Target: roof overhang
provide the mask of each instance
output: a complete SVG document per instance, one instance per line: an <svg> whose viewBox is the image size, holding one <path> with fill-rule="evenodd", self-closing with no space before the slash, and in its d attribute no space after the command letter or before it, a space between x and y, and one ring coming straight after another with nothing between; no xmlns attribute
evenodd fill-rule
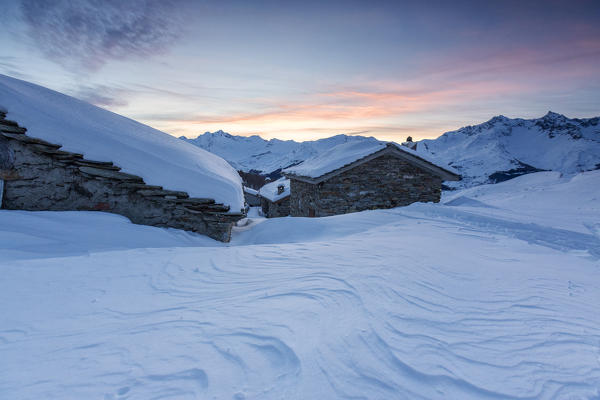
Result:
<svg viewBox="0 0 600 400"><path fill-rule="evenodd" d="M436 165L424 159L399 149L395 145L390 143L384 148L369 155L328 173L316 178L307 177L283 172L283 175L287 178L296 180L312 184L316 184L320 183L379 157L386 155L391 155L397 157L440 177L444 181L459 181L461 176Z"/></svg>
<svg viewBox="0 0 600 400"><path fill-rule="evenodd" d="M287 194L287 195L276 200L274 200L263 195L260 195L260 197L265 199L272 203L276 204L281 202L289 198L290 198L290 194Z"/></svg>

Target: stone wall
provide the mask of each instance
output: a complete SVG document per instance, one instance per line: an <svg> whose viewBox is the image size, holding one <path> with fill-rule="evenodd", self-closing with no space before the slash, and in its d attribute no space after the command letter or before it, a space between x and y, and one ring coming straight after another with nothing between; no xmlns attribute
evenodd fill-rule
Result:
<svg viewBox="0 0 600 400"><path fill-rule="evenodd" d="M141 177L120 172L120 168L109 162L101 162L83 159L83 155L59 150L61 146L27 136L26 129L18 126L15 122L6 120L4 112L0 112L0 160L2 164L0 176L4 181L2 208L6 209L40 211L94 210L118 214L128 217L133 223L163 227L177 228L200 233L221 241L229 241L232 225L244 215L237 213L228 214L228 206L215 203L214 199L191 198L184 192L165 190L161 187L146 185Z"/></svg>
<svg viewBox="0 0 600 400"><path fill-rule="evenodd" d="M261 199L259 195L250 193L244 191L244 195L246 204L249 206L253 207L257 206L261 206Z"/></svg>
<svg viewBox="0 0 600 400"><path fill-rule="evenodd" d="M261 205L264 216L268 218L281 217L290 216L290 197L288 196L276 202L273 202L261 196Z"/></svg>
<svg viewBox="0 0 600 400"><path fill-rule="evenodd" d="M439 202L441 194L441 178L394 156L388 154L374 159L317 184L308 183L292 178L291 183L290 210L292 216L328 216L370 209L389 208L408 205L415 202Z"/></svg>

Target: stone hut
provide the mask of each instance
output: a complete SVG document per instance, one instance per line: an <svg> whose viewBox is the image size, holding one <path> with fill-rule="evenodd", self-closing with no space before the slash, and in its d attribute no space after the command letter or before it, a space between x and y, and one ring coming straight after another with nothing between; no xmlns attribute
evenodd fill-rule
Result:
<svg viewBox="0 0 600 400"><path fill-rule="evenodd" d="M287 169L282 172L291 181L290 212L291 216L316 217L327 216L371 209L388 208L408 205L415 202L440 202L442 181L460 181L460 176L455 172L425 159L412 150L394 143L385 143L374 141L350 142L339 145L323 153L296 166Z"/></svg>
<svg viewBox="0 0 600 400"><path fill-rule="evenodd" d="M256 190L252 188L244 186L243 188L244 192L244 196L246 204L250 207L254 207L261 206L261 201L260 196L258 190Z"/></svg>
<svg viewBox="0 0 600 400"><path fill-rule="evenodd" d="M281 178L280 179L265 185L261 188L259 192L261 199L261 205L264 216L268 218L278 217L282 217L290 215L290 179Z"/></svg>
<svg viewBox="0 0 600 400"><path fill-rule="evenodd" d="M241 212L229 213L229 206L218 204L212 198L191 198L186 192L167 190L160 186L147 185L141 177L123 172L111 162L103 162L87 159L81 154L60 150L61 145L29 136L26 128L13 121L6 119L6 112L0 110L0 208L15 210L46 211L91 210L108 212L127 216L133 223L163 227L170 227L197 232L221 241L229 241L232 225L244 216Z"/></svg>

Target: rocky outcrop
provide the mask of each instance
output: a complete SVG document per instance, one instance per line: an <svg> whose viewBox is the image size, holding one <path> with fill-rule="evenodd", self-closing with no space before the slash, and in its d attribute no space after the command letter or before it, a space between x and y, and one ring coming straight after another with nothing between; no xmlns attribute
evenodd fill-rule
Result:
<svg viewBox="0 0 600 400"><path fill-rule="evenodd" d="M186 192L167 190L159 186L147 185L141 177L122 172L120 168L112 163L84 159L84 155L60 150L61 146L28 136L24 127L20 127L16 122L7 120L5 112L0 112L0 179L4 180L4 190L2 198L2 209L41 211L93 210L109 212L125 216L137 224L174 228L197 232L221 241L229 241L231 229L234 223L244 216L240 213L229 213L229 207L206 198L190 198Z"/></svg>

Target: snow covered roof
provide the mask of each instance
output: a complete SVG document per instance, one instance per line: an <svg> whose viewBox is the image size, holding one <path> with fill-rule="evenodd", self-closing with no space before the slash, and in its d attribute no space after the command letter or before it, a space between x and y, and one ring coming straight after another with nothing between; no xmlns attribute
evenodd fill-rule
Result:
<svg viewBox="0 0 600 400"><path fill-rule="evenodd" d="M245 192L252 195L257 195L259 194L258 191L252 188L245 186L243 188L244 192Z"/></svg>
<svg viewBox="0 0 600 400"><path fill-rule="evenodd" d="M407 147L391 142L349 142L341 144L302 163L284 170L283 173L287 176L292 176L302 178L313 183L317 183L343 172L344 167L352 167L359 163L365 162L384 154L393 154L413 163L435 174L440 176L445 180L458 180L460 177L458 173L448 166L442 167L438 165L433 161L424 157L415 151Z"/></svg>
<svg viewBox="0 0 600 400"><path fill-rule="evenodd" d="M76 99L31 83L0 75L0 108L7 110L7 117L27 128L27 135L64 146L63 150L83 154L88 160L111 161L125 172L142 177L147 184L158 185L170 190L185 191L192 197L209 198L229 206L231 212L238 212L245 206L241 179L238 173L222 158L153 128Z"/></svg>
<svg viewBox="0 0 600 400"><path fill-rule="evenodd" d="M263 197L273 202L276 202L285 198L290 195L290 180L285 178L281 178L265 185L260 189L259 194ZM284 189L282 193L278 193L278 187L283 185Z"/></svg>

